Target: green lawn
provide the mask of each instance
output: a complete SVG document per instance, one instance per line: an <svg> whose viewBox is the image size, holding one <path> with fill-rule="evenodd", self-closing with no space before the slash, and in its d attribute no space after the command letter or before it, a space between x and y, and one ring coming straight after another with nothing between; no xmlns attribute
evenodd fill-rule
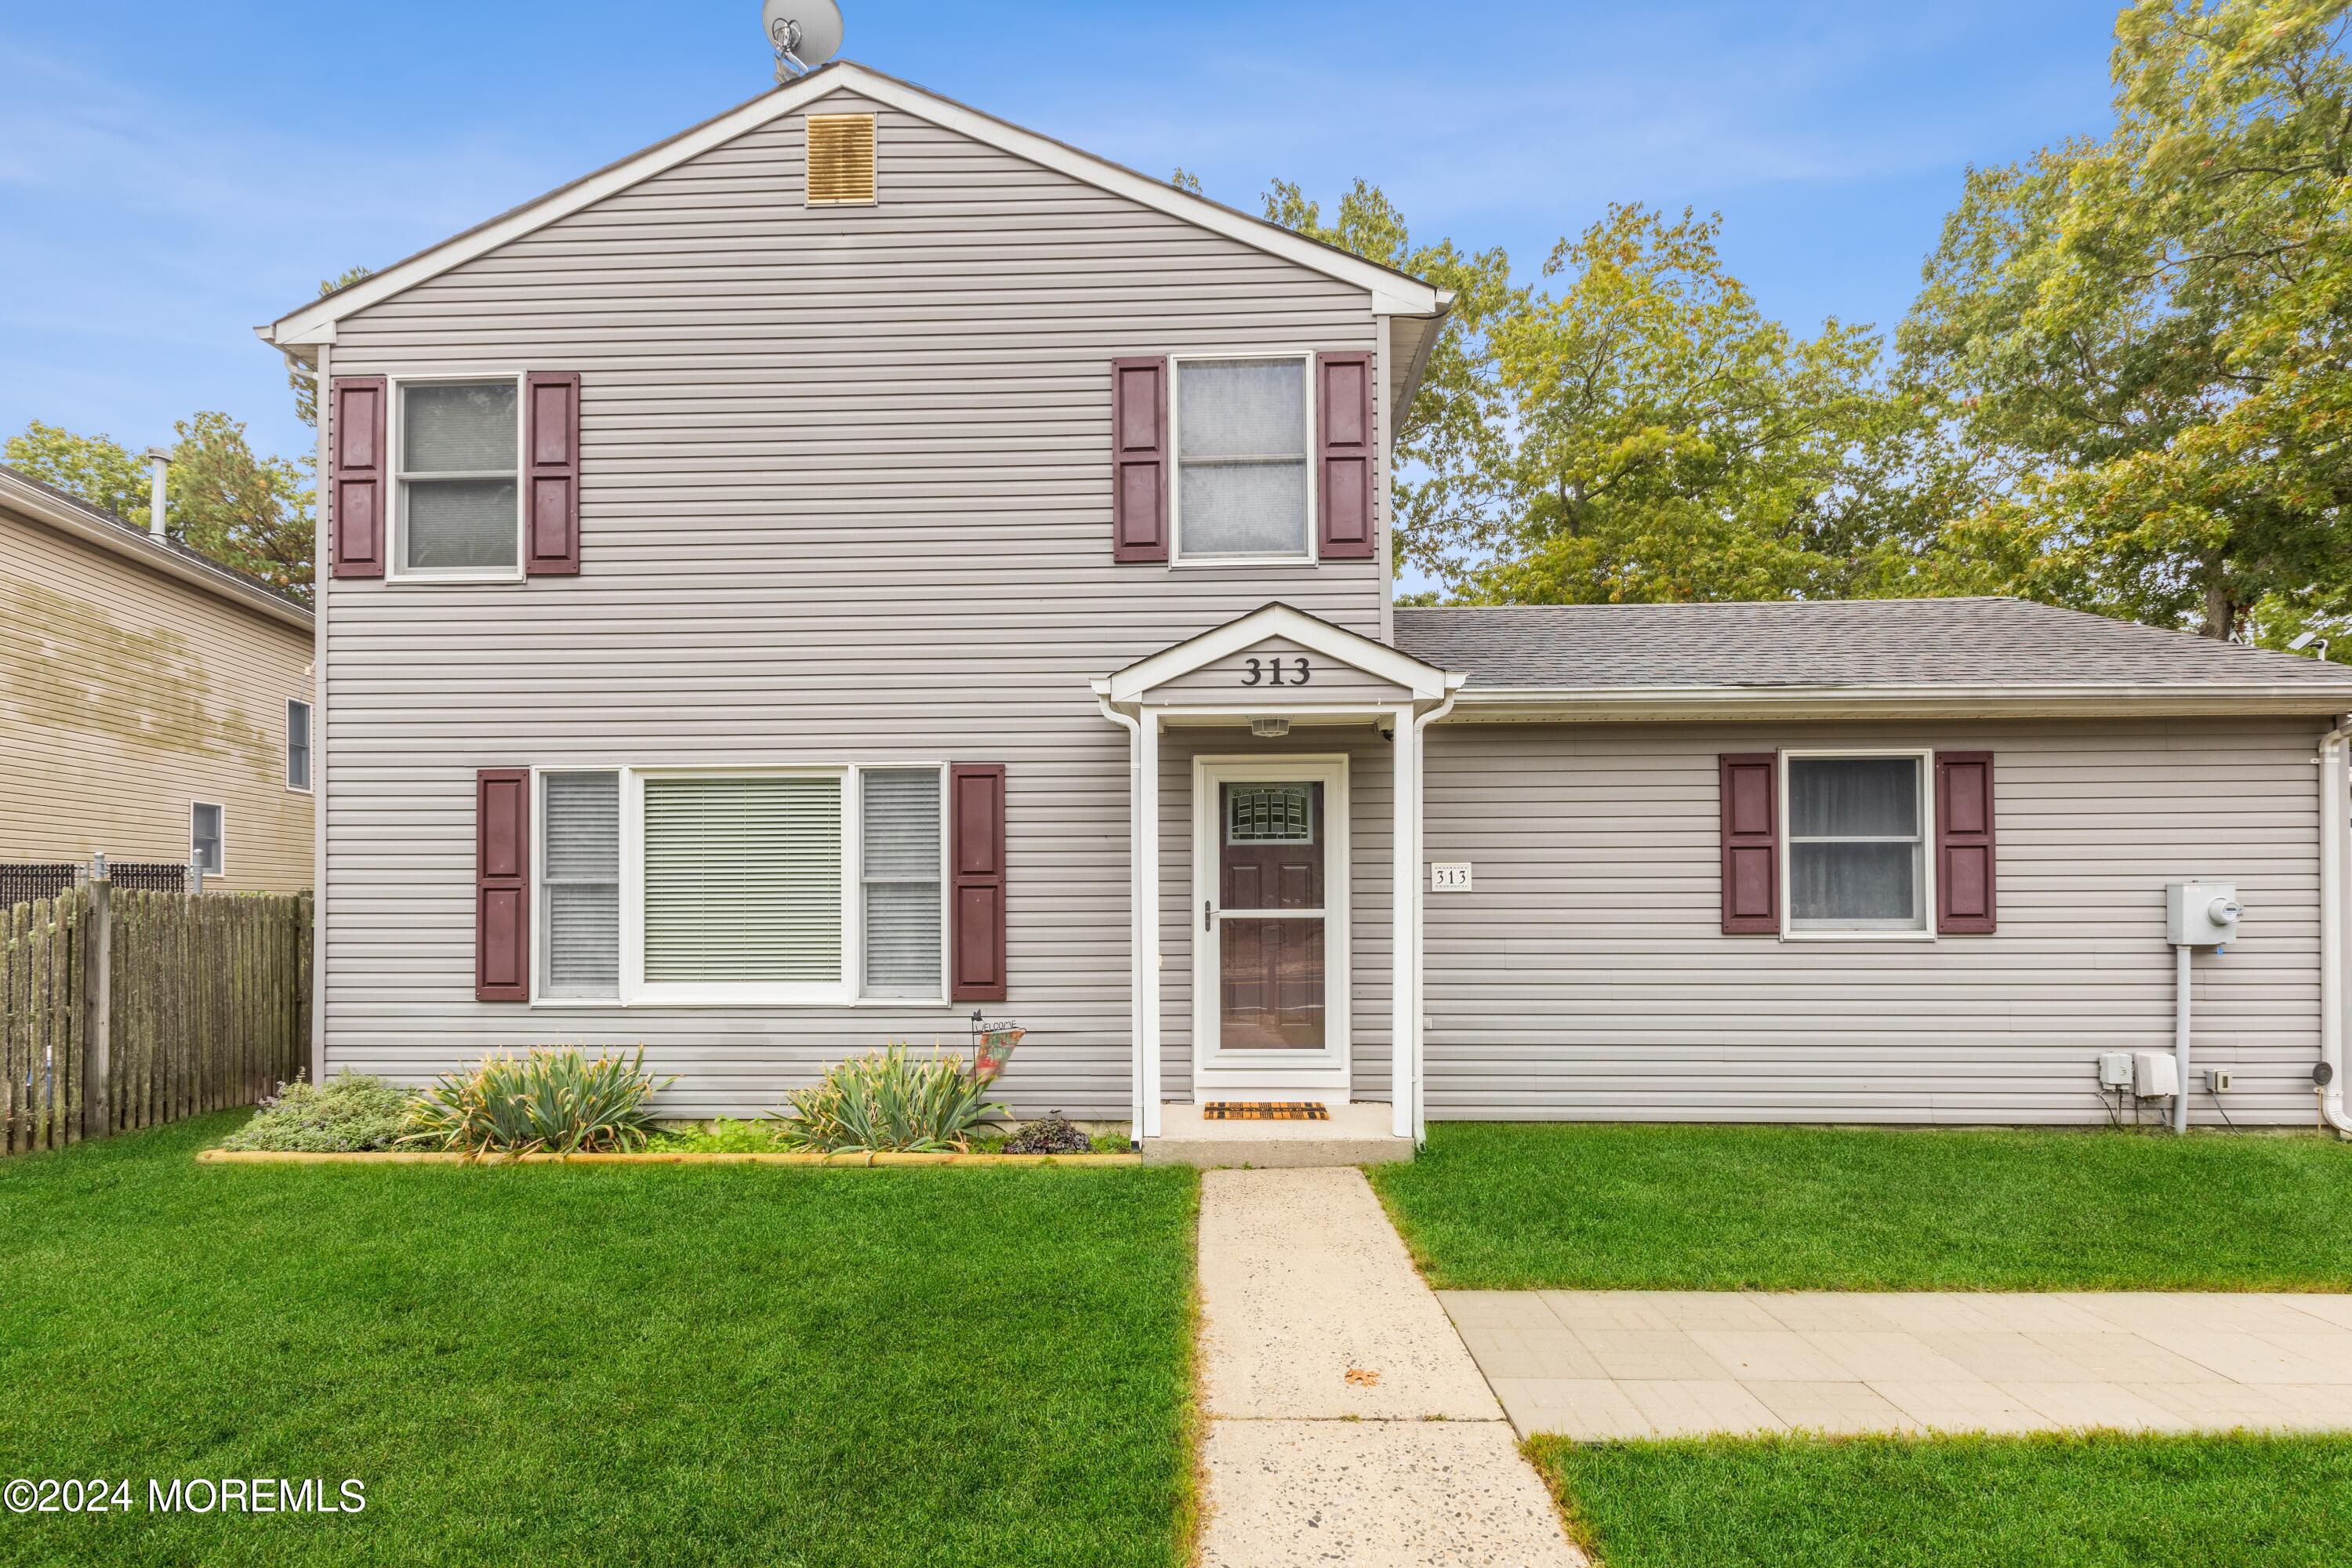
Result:
<svg viewBox="0 0 2352 1568"><path fill-rule="evenodd" d="M1437 1123L1420 1160L1372 1168L1372 1180L1426 1274L1439 1288L2336 1289L2352 1286L2352 1147L2315 1138L2200 1134L2183 1139L2113 1131L2050 1132Z"/></svg>
<svg viewBox="0 0 2352 1568"><path fill-rule="evenodd" d="M1727 1439L1579 1446L1561 1438L1537 1437L1528 1449L1553 1481L1575 1528L1610 1568L2141 1568L2160 1564L2218 1568L2331 1568L2347 1561L2346 1522L2352 1520L2352 1437L2126 1437L2107 1435L2057 1438Z"/></svg>
<svg viewBox="0 0 2352 1568"><path fill-rule="evenodd" d="M1189 1548L1193 1174L1181 1170L198 1166L190 1156L236 1124L236 1112L0 1166L0 1478L129 1477L142 1508L125 1517L0 1516L0 1562L317 1563L652 1563L797 1564L1180 1564ZM367 1507L357 1516L155 1516L143 1510L146 1479L255 1476L363 1480Z"/></svg>

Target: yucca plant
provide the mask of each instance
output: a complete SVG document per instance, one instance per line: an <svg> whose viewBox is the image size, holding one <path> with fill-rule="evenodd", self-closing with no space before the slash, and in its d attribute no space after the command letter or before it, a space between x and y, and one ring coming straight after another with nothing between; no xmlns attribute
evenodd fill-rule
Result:
<svg viewBox="0 0 2352 1568"><path fill-rule="evenodd" d="M984 1100L989 1082L971 1074L960 1054L934 1052L929 1058L911 1058L904 1044L893 1042L883 1050L832 1066L817 1083L790 1094L778 1141L786 1148L805 1151L859 1152L968 1152L974 1130L1004 1107Z"/></svg>
<svg viewBox="0 0 2352 1568"><path fill-rule="evenodd" d="M675 1079L656 1085L644 1070L641 1046L630 1058L609 1053L591 1058L576 1047L532 1049L523 1057L494 1052L465 1073L446 1075L420 1097L409 1117L403 1145L459 1151L469 1153L597 1152L642 1151L654 1123L646 1104L652 1094Z"/></svg>

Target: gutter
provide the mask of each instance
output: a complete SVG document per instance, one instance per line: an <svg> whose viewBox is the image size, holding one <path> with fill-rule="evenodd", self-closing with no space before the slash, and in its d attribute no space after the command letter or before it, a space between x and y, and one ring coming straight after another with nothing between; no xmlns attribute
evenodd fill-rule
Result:
<svg viewBox="0 0 2352 1568"><path fill-rule="evenodd" d="M1120 711L1111 705L1105 681L1095 691L1101 715L1128 730L1129 737L1129 824L1130 879L1129 898L1131 1051L1130 1147L1140 1151L1146 1125L1146 1020L1140 956L1143 951L1142 838L1141 806L1142 789L1141 724L1139 717Z"/></svg>
<svg viewBox="0 0 2352 1568"><path fill-rule="evenodd" d="M2320 738L2316 759L2320 772L2321 1023L2319 1061L2315 1073L2322 1118L2342 1139L2352 1139L2352 1119L2347 1119L2345 1101L2344 1064L2346 984L2345 913L2347 810L2352 810L2352 785L2347 785L2347 744L2352 744L2352 718L2348 718Z"/></svg>
<svg viewBox="0 0 2352 1568"><path fill-rule="evenodd" d="M1414 778L1409 826L1413 871L1410 940L1412 944L1411 1020L1412 1025L1411 1121L1412 1134L1416 1150L1426 1143L1425 992L1424 903L1426 889L1423 858L1425 778L1428 763L1426 732L1429 726L1445 718L1454 709L1464 677L1449 675L1445 698L1436 708L1414 717Z"/></svg>
<svg viewBox="0 0 2352 1568"><path fill-rule="evenodd" d="M1487 689L1463 692L1459 718L1465 721L1509 722L1993 717L2088 717L2123 714L2217 717L2338 715L2352 698L2352 682L2262 681L2160 687L2082 684L1982 687L1915 684L1864 687L1713 687Z"/></svg>

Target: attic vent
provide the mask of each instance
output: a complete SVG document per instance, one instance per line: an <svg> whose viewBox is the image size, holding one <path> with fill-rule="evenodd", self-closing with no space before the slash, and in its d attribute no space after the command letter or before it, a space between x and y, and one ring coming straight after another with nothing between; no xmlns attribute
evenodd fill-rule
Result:
<svg viewBox="0 0 2352 1568"><path fill-rule="evenodd" d="M873 205L876 200L876 122L873 114L810 114L806 116L806 205Z"/></svg>

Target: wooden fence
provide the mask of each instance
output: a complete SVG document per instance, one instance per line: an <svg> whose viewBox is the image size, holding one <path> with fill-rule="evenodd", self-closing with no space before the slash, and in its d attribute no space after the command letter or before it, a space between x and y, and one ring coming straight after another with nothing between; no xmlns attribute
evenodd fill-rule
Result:
<svg viewBox="0 0 2352 1568"><path fill-rule="evenodd" d="M251 1102L307 1069L310 1054L310 898L307 895L198 895L127 890L95 883L0 912L0 1152L25 1152Z"/></svg>

